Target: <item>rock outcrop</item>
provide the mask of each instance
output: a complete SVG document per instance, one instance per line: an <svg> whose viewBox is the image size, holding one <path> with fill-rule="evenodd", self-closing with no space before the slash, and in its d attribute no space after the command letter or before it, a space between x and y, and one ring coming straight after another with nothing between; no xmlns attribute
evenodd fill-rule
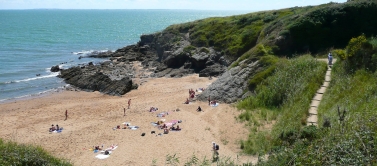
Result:
<svg viewBox="0 0 377 166"><path fill-rule="evenodd" d="M59 77L64 78L66 83L70 84L78 88L89 91L98 91L106 94L113 95L122 95L128 92L133 89L138 89L138 84L133 84L132 79L128 76L119 76L120 74L124 74L127 72L122 72L117 69L111 71L109 67L105 73L101 65L96 66L92 65L88 66L77 67L73 67L62 71Z"/></svg>
<svg viewBox="0 0 377 166"><path fill-rule="evenodd" d="M112 95L122 95L133 89L137 88L137 85L133 85L131 77L136 75L135 70L131 65L126 65L139 60L145 70L150 71L145 77L181 77L189 74L198 73L200 77L207 77L212 76L216 77L222 75L214 84L210 86L211 91L207 95L216 96L220 101L233 102L243 95L243 91L245 87L245 79L249 76L252 69L246 68L242 69L238 67L232 69L224 74L231 61L227 60L220 52L216 52L213 48L197 47L190 45L189 33L181 34L174 34L168 31L164 31L159 33L143 35L139 38L141 39L137 44L124 47L113 52L103 52L89 55L91 57L111 59L98 65L92 63L83 66L62 70L59 77L64 78L67 83L84 90L97 91ZM198 98L201 99L206 96L206 92ZM230 77L230 72L233 75Z"/></svg>
<svg viewBox="0 0 377 166"><path fill-rule="evenodd" d="M52 72L56 72L60 71L59 65L55 65L57 66L52 66L50 70Z"/></svg>
<svg viewBox="0 0 377 166"><path fill-rule="evenodd" d="M208 100L208 96L210 96L211 100L215 100L227 103L231 103L235 102L240 99L247 97L245 91L247 88L247 79L253 76L258 69L259 68L258 61L251 63L246 66L242 68L242 65L232 68L224 73L204 91L198 96L198 100L204 101Z"/></svg>

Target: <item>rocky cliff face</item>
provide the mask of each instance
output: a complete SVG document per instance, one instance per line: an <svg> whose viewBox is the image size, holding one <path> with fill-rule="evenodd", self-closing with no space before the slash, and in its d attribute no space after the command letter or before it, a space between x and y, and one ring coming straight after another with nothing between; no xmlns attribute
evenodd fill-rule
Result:
<svg viewBox="0 0 377 166"><path fill-rule="evenodd" d="M231 62L227 60L219 53L212 48L200 47L195 47L190 44L189 33L181 34L174 34L170 32L163 31L163 32L141 36L140 40L137 44L124 47L114 52L105 52L91 55L91 57L104 58L108 58L111 60L98 65L89 64L84 66L62 70L59 77L64 78L66 82L76 87L87 90L98 91L112 95L122 95L133 89L137 88L137 85L134 85L130 76L136 76L135 69L126 64L136 61L140 61L144 69L150 71L150 74L143 74L144 77L181 77L189 74L198 73L200 77L221 76L214 84L210 86L211 91L208 94L219 100L227 102L233 102L243 95L243 91L246 86L244 81L250 74L253 69L236 67L225 73ZM207 94L206 90L198 99L204 99ZM252 67L256 64L250 64Z"/></svg>
<svg viewBox="0 0 377 166"><path fill-rule="evenodd" d="M204 91L198 96L198 99L203 101L208 100L208 96L210 96L211 100L215 100L227 103L231 103L235 102L239 99L247 97L249 93L245 93L247 88L247 82L248 78L252 77L259 68L258 62L253 63L247 64L246 63L244 67L240 67L244 65L242 65L232 68L224 73L213 83Z"/></svg>

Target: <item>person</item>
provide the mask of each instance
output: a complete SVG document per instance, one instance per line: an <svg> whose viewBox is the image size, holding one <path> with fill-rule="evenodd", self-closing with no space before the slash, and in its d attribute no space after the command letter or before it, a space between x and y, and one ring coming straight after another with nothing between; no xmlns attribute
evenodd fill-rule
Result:
<svg viewBox="0 0 377 166"><path fill-rule="evenodd" d="M211 100L209 95L208 97L208 102L209 106L211 104Z"/></svg>
<svg viewBox="0 0 377 166"><path fill-rule="evenodd" d="M168 134L169 132L169 131L166 127L164 130L164 134Z"/></svg>
<svg viewBox="0 0 377 166"><path fill-rule="evenodd" d="M56 130L59 131L60 129L58 123L56 126Z"/></svg>
<svg viewBox="0 0 377 166"><path fill-rule="evenodd" d="M125 111L126 113L126 109L124 107L124 116L126 116Z"/></svg>
<svg viewBox="0 0 377 166"><path fill-rule="evenodd" d="M129 99L128 104L128 109L130 109L131 99Z"/></svg>
<svg viewBox="0 0 377 166"><path fill-rule="evenodd" d="M219 155L217 147L217 144L214 142L212 142L212 146L213 156L213 161L217 161L218 159L218 155Z"/></svg>
<svg viewBox="0 0 377 166"><path fill-rule="evenodd" d="M332 63L333 57L331 52L329 52L328 57L328 64L331 65L332 65Z"/></svg>
<svg viewBox="0 0 377 166"><path fill-rule="evenodd" d="M183 104L189 104L189 99L187 98L185 103Z"/></svg>
<svg viewBox="0 0 377 166"><path fill-rule="evenodd" d="M66 109L65 114L65 120L67 120L68 116L68 111Z"/></svg>
<svg viewBox="0 0 377 166"><path fill-rule="evenodd" d="M197 107L199 108L195 111L201 112L202 110L200 106ZM203 110L203 112L204 112L204 111Z"/></svg>
<svg viewBox="0 0 377 166"><path fill-rule="evenodd" d="M52 124L52 127L50 128L50 132L52 132L56 130L55 126Z"/></svg>

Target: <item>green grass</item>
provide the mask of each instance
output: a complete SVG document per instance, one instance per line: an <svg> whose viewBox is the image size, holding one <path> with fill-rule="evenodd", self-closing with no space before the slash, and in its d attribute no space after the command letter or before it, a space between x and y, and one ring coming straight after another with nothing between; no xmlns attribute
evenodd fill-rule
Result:
<svg viewBox="0 0 377 166"><path fill-rule="evenodd" d="M283 139L275 143L268 161L258 164L263 165L377 165L377 151L376 147L377 143L377 83L377 72L365 67L368 65L354 65L349 63L359 63L359 61L365 61L361 58L355 58L351 61L347 58L338 61L332 68L332 81L325 94L318 109L319 124L318 128L313 128L305 127L300 130L292 130L279 138L289 138L284 143ZM374 54L376 50L369 47L361 47L351 53L358 52L354 55L345 57L362 56ZM367 63L373 63L376 61L372 60ZM373 45L373 38L369 41Z"/></svg>
<svg viewBox="0 0 377 166"><path fill-rule="evenodd" d="M54 157L49 154L39 146L36 147L31 145L17 144L13 142L8 141L4 141L0 138L0 165L19 165L38 166L45 165L68 166L72 165L71 163L63 159L61 159Z"/></svg>
<svg viewBox="0 0 377 166"><path fill-rule="evenodd" d="M268 76L259 84L255 90L255 95L248 98L238 103L237 107L244 110L242 114L238 117L242 120L248 121L251 131L248 139L242 142L241 146L244 152L252 154L262 154L268 152L275 146L279 146L291 141L290 136L300 132L303 125L303 117L305 122L310 102L316 91L322 84L327 67L325 63L317 61L309 55L305 55L290 60L282 58L275 64L276 68L272 75L268 77ZM258 128L266 123L270 123L275 120L277 121L271 131L259 131Z"/></svg>

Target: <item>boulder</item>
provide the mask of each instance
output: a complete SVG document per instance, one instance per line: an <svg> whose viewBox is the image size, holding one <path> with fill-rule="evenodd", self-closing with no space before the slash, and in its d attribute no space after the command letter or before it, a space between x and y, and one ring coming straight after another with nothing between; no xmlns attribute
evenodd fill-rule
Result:
<svg viewBox="0 0 377 166"><path fill-rule="evenodd" d="M79 67L74 67L64 70L62 70L60 75L59 76L59 77L64 78L66 83L70 84L78 88L89 91L98 91L106 94L113 95L122 95L128 92L133 89L137 89L138 85L132 83L132 79L128 77L123 77L122 79L118 80L111 80L109 76L106 75L101 72L93 72L93 70L87 71L85 71Z"/></svg>
<svg viewBox="0 0 377 166"><path fill-rule="evenodd" d="M57 66L52 66L50 70L52 72L56 72L60 71L60 69L59 65L55 65Z"/></svg>

